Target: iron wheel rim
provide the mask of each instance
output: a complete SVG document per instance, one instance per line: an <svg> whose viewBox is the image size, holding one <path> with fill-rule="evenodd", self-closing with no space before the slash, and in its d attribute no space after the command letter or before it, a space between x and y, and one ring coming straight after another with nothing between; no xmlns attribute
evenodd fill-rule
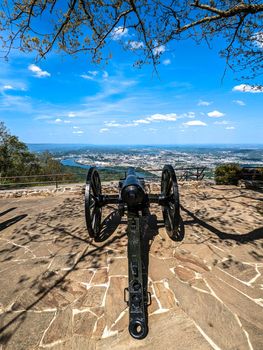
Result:
<svg viewBox="0 0 263 350"><path fill-rule="evenodd" d="M162 196L169 198L168 204L162 207L163 217L166 230L170 238L175 239L179 239L179 234L178 234L181 217L180 219L180 211L179 192L177 180L175 172L171 165L165 165L162 172L161 189Z"/></svg>
<svg viewBox="0 0 263 350"><path fill-rule="evenodd" d="M96 238L99 234L100 230L102 213L102 209L99 204L99 200L101 195L101 183L98 171L95 167L91 167L87 174L85 190L85 215L86 225L90 238Z"/></svg>

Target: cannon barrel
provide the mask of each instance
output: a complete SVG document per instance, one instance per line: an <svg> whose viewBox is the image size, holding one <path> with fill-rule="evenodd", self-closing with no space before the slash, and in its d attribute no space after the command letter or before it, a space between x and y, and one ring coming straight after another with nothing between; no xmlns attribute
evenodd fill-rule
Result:
<svg viewBox="0 0 263 350"><path fill-rule="evenodd" d="M119 222L115 225L116 219L115 212L104 221L112 224L108 235L101 224L103 206L110 204L118 204L118 214L119 219L127 212L128 230L127 228L128 242L128 286L125 290L124 295L124 300L127 304L129 308L129 331L132 337L136 339L142 339L146 337L148 332L148 316L147 309L151 302L151 294L147 291L148 271L148 256L145 256L149 250L149 241L150 237L147 238L145 221L145 217L150 215L149 207L151 203L159 204L162 208L165 228L170 238L175 241L182 241L184 234L180 213L179 194L177 180L173 167L170 165L165 165L162 171L161 188L161 195L154 194L148 195L145 188L145 180L141 177L137 176L133 168L129 168L124 178L119 181L119 194L105 195L101 195L101 184L98 172L94 166L90 168L87 175L85 191L85 215L87 227L90 237L94 238L96 242L101 242L108 238L111 233L117 228Z"/></svg>
<svg viewBox="0 0 263 350"><path fill-rule="evenodd" d="M121 191L121 195L122 201L128 205L128 207L134 208L135 207L143 203L145 199L145 193L144 188L140 180L136 175L135 171L133 168L129 168L127 174L126 178L123 182Z"/></svg>

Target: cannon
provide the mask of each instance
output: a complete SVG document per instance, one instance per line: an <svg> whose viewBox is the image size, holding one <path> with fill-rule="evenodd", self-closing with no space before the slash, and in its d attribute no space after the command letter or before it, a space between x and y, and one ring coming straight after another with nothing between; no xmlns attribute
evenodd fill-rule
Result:
<svg viewBox="0 0 263 350"><path fill-rule="evenodd" d="M162 207L163 219L168 236L173 240L177 241L182 240L181 222L178 186L175 171L171 165L165 165L162 170L161 181L161 194L151 194L147 193L144 178L137 176L134 168L129 168L124 178L119 181L119 194L103 195L101 189L101 183L98 171L95 167L91 167L87 174L85 192L85 212L86 226L90 237L97 241L99 237L101 229L102 208L109 204L116 204L120 217L127 213L128 259L128 286L124 291L124 300L127 304L129 308L129 331L131 336L136 339L142 339L146 337L148 333L148 325L147 308L151 303L151 295L147 290L148 279L142 247L144 236L142 221L145 216L149 215L149 208L151 203L156 203Z"/></svg>

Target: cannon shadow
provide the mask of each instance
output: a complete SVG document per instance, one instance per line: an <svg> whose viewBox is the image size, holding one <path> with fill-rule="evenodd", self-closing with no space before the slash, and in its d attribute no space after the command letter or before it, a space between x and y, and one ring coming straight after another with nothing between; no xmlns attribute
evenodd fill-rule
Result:
<svg viewBox="0 0 263 350"><path fill-rule="evenodd" d="M101 224L101 228L98 237L96 237L94 241L97 242L103 242L109 238L116 230L118 227L122 222L121 217L118 210L116 209L113 210L103 221Z"/></svg>
<svg viewBox="0 0 263 350"><path fill-rule="evenodd" d="M181 205L181 209L187 213L193 220L193 223L196 223L218 236L219 239L224 240L232 240L237 242L243 244L254 241L259 240L263 238L263 227L258 228L244 234L241 234L229 233L221 231L215 227L210 224L199 218L193 213Z"/></svg>
<svg viewBox="0 0 263 350"><path fill-rule="evenodd" d="M0 213L0 217L7 214L8 213L16 209L18 207L13 207L11 208L10 208L6 210L4 210L4 211Z"/></svg>
<svg viewBox="0 0 263 350"><path fill-rule="evenodd" d="M23 215L19 215L12 218L3 222L4 223L0 223L0 231L1 231L16 223L20 221L26 217L27 217L27 214L21 214Z"/></svg>

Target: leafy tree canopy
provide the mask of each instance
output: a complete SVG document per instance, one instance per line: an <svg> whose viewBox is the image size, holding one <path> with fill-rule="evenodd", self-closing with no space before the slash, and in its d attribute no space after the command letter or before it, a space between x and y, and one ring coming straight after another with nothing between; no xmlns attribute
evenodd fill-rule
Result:
<svg viewBox="0 0 263 350"><path fill-rule="evenodd" d="M45 56L53 47L73 55L82 51L88 52L95 62L99 62L102 58L106 59L110 57L109 51L103 49L110 40L118 41L128 49L141 53L135 64L139 65L151 61L155 66L158 62L165 45L177 40L191 38L197 42L206 41L209 45L211 38L220 37L224 43L224 49L219 53L226 58L227 65L236 70L246 69L249 79L262 73L263 61L263 2L255 0L225 0L221 1L211 0L182 0L178 1L170 0L70 0L66 1L50 0L19 0L15 1L3 0L0 18L0 28L4 34L2 39L7 57L12 47L17 47L24 51L36 51L40 58ZM126 34L128 29L131 35L132 40L127 40Z"/></svg>
<svg viewBox="0 0 263 350"><path fill-rule="evenodd" d="M39 168L37 160L35 155L29 152L27 146L22 142L14 135L10 135L3 122L0 122L0 170L1 176L8 176L29 175L34 172Z"/></svg>
<svg viewBox="0 0 263 350"><path fill-rule="evenodd" d="M62 169L63 168L59 161L53 159L51 152L46 151L44 152L38 156L39 161L41 165L42 174L59 174L63 172Z"/></svg>
<svg viewBox="0 0 263 350"><path fill-rule="evenodd" d="M52 156L50 153L46 152L38 156L33 153L29 152L27 145L19 140L17 136L11 135L3 122L0 122L0 176L4 177L9 176L18 176L46 174L56 174L62 172L62 167L60 163L52 158Z"/></svg>

